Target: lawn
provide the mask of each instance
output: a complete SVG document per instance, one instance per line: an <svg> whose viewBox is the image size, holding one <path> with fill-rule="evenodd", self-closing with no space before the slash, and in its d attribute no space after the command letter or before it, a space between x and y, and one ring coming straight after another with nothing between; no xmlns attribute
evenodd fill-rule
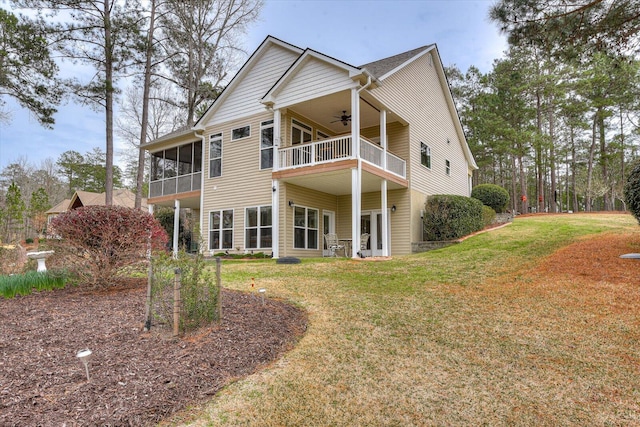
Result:
<svg viewBox="0 0 640 427"><path fill-rule="evenodd" d="M640 308L640 261L618 258L623 253L640 252L640 227L630 215L598 214L520 216L509 226L469 238L460 244L422 254L396 257L383 262L324 259L303 260L299 265L276 265L273 261L225 262L223 266L223 286L250 292L266 287L268 296L287 300L308 310L308 331L295 348L269 367L227 387L208 404L196 407L173 422L199 426L210 425L324 426L417 425L640 425L640 333L638 315Z"/></svg>

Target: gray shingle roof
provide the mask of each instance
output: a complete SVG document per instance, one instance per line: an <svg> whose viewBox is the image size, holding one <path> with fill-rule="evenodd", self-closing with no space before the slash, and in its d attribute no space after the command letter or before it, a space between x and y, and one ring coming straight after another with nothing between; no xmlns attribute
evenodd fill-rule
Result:
<svg viewBox="0 0 640 427"><path fill-rule="evenodd" d="M424 46L402 53L360 66L359 68L363 68L370 72L375 78L380 78L389 72L423 51L433 46L433 44Z"/></svg>

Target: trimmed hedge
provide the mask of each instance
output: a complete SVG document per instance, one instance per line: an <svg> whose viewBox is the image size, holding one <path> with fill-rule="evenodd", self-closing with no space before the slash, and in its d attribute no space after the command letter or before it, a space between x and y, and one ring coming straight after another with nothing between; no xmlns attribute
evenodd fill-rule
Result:
<svg viewBox="0 0 640 427"><path fill-rule="evenodd" d="M497 213L503 213L509 202L509 193L503 188L494 184L481 184L473 188L471 195L471 197L480 200L485 205L490 207Z"/></svg>
<svg viewBox="0 0 640 427"><path fill-rule="evenodd" d="M491 207L484 205L483 205L482 209L483 219L483 226L485 227L491 225L496 217L496 213Z"/></svg>
<svg viewBox="0 0 640 427"><path fill-rule="evenodd" d="M640 159L638 159L631 164L630 172L624 187L624 195L628 210L631 212L640 224Z"/></svg>
<svg viewBox="0 0 640 427"><path fill-rule="evenodd" d="M443 241L456 239L480 230L484 227L483 218L483 204L477 199L469 197L453 195L435 195L429 197L425 204L425 212L423 224L425 237L426 241Z"/></svg>

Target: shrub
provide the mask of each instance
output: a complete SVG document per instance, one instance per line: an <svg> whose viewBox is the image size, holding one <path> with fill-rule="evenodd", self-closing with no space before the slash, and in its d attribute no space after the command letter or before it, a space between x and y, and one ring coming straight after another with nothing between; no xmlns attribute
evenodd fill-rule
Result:
<svg viewBox="0 0 640 427"><path fill-rule="evenodd" d="M497 213L503 213L509 201L509 193L503 188L497 185L491 184L481 184L473 188L471 195L471 197L480 200L483 204L492 208Z"/></svg>
<svg viewBox="0 0 640 427"><path fill-rule="evenodd" d="M482 209L483 223L483 227L486 227L492 224L496 216L496 212L490 207L483 204Z"/></svg>
<svg viewBox="0 0 640 427"><path fill-rule="evenodd" d="M640 159L633 162L630 168L631 172L630 172L624 187L624 194L628 209L640 223Z"/></svg>
<svg viewBox="0 0 640 427"><path fill-rule="evenodd" d="M214 321L219 320L220 291L217 285L214 273L208 270L202 254L189 255L182 249L178 254L178 258L174 259L166 253L157 253L152 260L152 301L154 317L162 323L166 324L173 328L173 292L175 276L175 269L179 268L181 272L180 298L181 302L180 321L180 331L192 330L209 324Z"/></svg>
<svg viewBox="0 0 640 427"><path fill-rule="evenodd" d="M483 228L483 218L482 203L477 199L468 197L453 195L435 195L428 198L425 204L424 226L425 240L435 241L452 240L470 234Z"/></svg>
<svg viewBox="0 0 640 427"><path fill-rule="evenodd" d="M53 249L64 257L64 264L83 282L96 286L106 287L113 278L126 272L125 268L140 264L149 249L164 249L168 238L158 221L149 213L139 210L118 206L87 206L58 215L50 224L55 234L61 238L52 240Z"/></svg>
<svg viewBox="0 0 640 427"><path fill-rule="evenodd" d="M32 238L26 238L25 243L28 244L32 244L34 243L34 239Z"/></svg>

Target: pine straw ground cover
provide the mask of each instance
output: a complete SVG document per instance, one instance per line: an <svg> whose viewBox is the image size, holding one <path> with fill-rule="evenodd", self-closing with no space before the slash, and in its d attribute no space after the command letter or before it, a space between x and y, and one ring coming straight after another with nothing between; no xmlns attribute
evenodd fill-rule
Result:
<svg viewBox="0 0 640 427"><path fill-rule="evenodd" d="M640 252L640 227L630 215L577 214L569 215L541 215L517 218L512 225L475 236L446 249L379 262L365 262L341 259L309 260L294 266L276 266L257 263L226 265L223 283L243 290L252 278L269 293L304 306L309 314L308 331L295 348L272 366L226 388L208 404L195 409L187 425L334 426L512 425L543 426L572 425L640 425L640 261L618 258L623 253Z"/></svg>
<svg viewBox="0 0 640 427"><path fill-rule="evenodd" d="M293 346L306 327L306 315L300 310L282 302L266 299L264 306L255 294L223 291L223 320L220 325L175 340L164 330L153 326L150 332L141 332L144 315L145 280L101 292L70 287L49 292L40 292L7 300L0 299L0 426L138 426L151 425L195 403L207 400L228 383L253 372L271 362ZM93 352L90 364L90 381L86 380L85 369L75 356L77 351L86 348Z"/></svg>

